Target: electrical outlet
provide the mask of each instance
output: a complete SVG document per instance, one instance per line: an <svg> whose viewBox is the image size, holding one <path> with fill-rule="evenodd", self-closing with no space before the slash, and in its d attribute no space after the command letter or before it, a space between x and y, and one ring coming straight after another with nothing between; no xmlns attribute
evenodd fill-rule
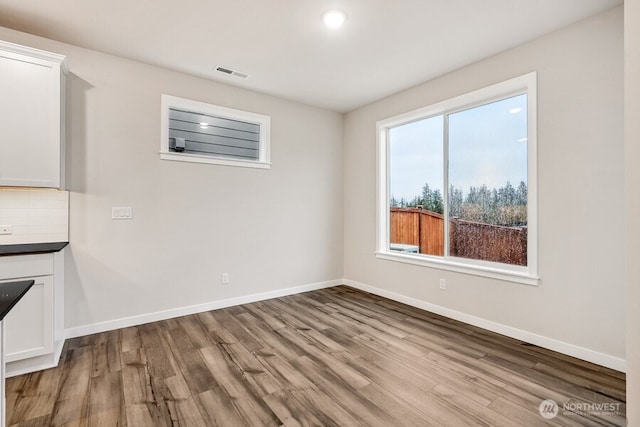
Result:
<svg viewBox="0 0 640 427"><path fill-rule="evenodd" d="M221 277L222 284L225 285L229 284L229 274L227 273L223 273Z"/></svg>
<svg viewBox="0 0 640 427"><path fill-rule="evenodd" d="M446 290L446 283L445 279L441 278L439 281L439 288L442 290Z"/></svg>
<svg viewBox="0 0 640 427"><path fill-rule="evenodd" d="M9 235L13 234L13 229L12 225L0 225L0 235Z"/></svg>

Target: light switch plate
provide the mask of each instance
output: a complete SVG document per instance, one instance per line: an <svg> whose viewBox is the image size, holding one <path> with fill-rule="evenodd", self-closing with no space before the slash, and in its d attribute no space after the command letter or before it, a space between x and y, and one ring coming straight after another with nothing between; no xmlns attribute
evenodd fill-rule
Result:
<svg viewBox="0 0 640 427"><path fill-rule="evenodd" d="M132 208L130 207L112 207L112 219L116 220L131 219L132 219Z"/></svg>

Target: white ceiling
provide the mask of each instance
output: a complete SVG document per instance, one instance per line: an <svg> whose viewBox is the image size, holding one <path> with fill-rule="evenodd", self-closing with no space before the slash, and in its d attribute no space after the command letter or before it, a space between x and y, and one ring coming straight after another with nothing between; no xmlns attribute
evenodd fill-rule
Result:
<svg viewBox="0 0 640 427"><path fill-rule="evenodd" d="M329 109L345 112L496 53L620 4L623 0L226 0L0 0L0 25L76 45L236 85ZM332 8L343 9L349 17L340 30L329 30L321 21L322 12ZM216 66L228 67L250 75L246 80L216 72Z"/></svg>

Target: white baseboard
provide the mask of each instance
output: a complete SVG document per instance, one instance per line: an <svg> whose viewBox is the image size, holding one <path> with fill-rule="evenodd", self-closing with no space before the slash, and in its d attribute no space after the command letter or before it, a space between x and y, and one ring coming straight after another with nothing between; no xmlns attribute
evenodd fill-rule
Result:
<svg viewBox="0 0 640 427"><path fill-rule="evenodd" d="M475 326L548 349L619 371L626 372L626 360L598 352L519 329L457 311L393 292L371 286L352 280L344 279L343 283L348 286L418 308Z"/></svg>
<svg viewBox="0 0 640 427"><path fill-rule="evenodd" d="M152 322L234 306L336 286L342 284L456 320L494 332L548 349L626 373L626 360L598 352L488 320L393 292L378 288L348 279L340 279L244 296L162 311L102 322L66 329L64 335L65 339L73 338Z"/></svg>
<svg viewBox="0 0 640 427"><path fill-rule="evenodd" d="M43 355L15 361L6 363L6 378L12 377L38 371L56 367L58 366L64 344L64 340L59 340L54 343L54 352Z"/></svg>
<svg viewBox="0 0 640 427"><path fill-rule="evenodd" d="M134 326L157 321L229 307L301 293L335 286L340 285L344 282L339 278L338 280L329 281L294 287L227 299L200 304L139 315L65 329L64 335L65 339L73 338L112 330Z"/></svg>

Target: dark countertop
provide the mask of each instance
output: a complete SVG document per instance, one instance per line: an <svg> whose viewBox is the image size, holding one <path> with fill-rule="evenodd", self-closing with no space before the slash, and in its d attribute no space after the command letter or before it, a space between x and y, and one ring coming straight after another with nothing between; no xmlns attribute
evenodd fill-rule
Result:
<svg viewBox="0 0 640 427"><path fill-rule="evenodd" d="M0 320L1 322L4 318L17 303L27 292L34 284L34 280L28 280L24 281L17 281L0 283Z"/></svg>
<svg viewBox="0 0 640 427"><path fill-rule="evenodd" d="M49 243L16 244L0 245L0 256L18 255L22 255L46 253L58 252L68 245L68 242L53 242Z"/></svg>

